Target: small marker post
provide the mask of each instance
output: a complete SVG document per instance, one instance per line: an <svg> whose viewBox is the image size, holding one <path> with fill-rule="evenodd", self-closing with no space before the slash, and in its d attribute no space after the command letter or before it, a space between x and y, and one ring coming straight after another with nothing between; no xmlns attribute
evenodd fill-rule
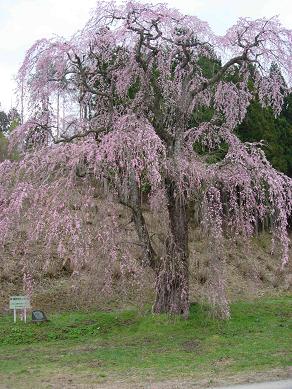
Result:
<svg viewBox="0 0 292 389"><path fill-rule="evenodd" d="M14 324L16 321L16 308L14 308Z"/></svg>

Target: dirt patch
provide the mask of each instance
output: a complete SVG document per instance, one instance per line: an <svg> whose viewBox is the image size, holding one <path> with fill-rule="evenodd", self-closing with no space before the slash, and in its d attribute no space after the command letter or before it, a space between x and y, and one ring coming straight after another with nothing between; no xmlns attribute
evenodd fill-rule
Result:
<svg viewBox="0 0 292 389"><path fill-rule="evenodd" d="M62 389L76 388L81 389L168 389L204 389L216 386L220 386L236 384L252 383L288 379L292 377L292 366L285 369L276 369L268 371L253 372L237 375L219 375L208 376L202 373L198 376L187 378L177 378L158 382L154 380L149 380L143 382L133 377L128 377L123 380L116 380L112 377L101 374L92 374L92 373L77 375L72 372L72 374L66 373L61 373L55 376L43 377L31 376L30 382L21 380L13 380L11 376L10 382L4 382L0 373L0 389L21 389L19 388L34 389L37 387L43 388Z"/></svg>
<svg viewBox="0 0 292 389"><path fill-rule="evenodd" d="M19 359L18 358L18 356L4 355L0 355L0 361L15 360Z"/></svg>
<svg viewBox="0 0 292 389"><path fill-rule="evenodd" d="M224 375L219 376L214 374L214 376L205 376L201 375L190 379L186 378L176 379L159 382L151 381L142 383L138 382L134 383L130 382L123 382L123 381L101 384L97 386L92 386L92 388L110 389L202 389L211 388L215 386L222 386L236 384L252 383L278 380L292 378L292 367L285 369L276 369L268 371L254 372L237 375Z"/></svg>
<svg viewBox="0 0 292 389"><path fill-rule="evenodd" d="M226 367L232 364L233 360L232 358L221 358L214 362L214 364L216 367L223 367L227 366Z"/></svg>
<svg viewBox="0 0 292 389"><path fill-rule="evenodd" d="M96 360L94 361L86 362L86 367L93 368L99 368L103 366L105 364L100 360Z"/></svg>
<svg viewBox="0 0 292 389"><path fill-rule="evenodd" d="M197 339L192 339L187 341L186 341L182 343L183 350L186 352L195 352L200 350L201 344Z"/></svg>

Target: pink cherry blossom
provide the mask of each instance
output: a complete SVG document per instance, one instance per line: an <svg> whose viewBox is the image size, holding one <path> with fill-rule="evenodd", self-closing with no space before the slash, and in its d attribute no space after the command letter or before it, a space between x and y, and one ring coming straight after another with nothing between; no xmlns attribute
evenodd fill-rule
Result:
<svg viewBox="0 0 292 389"><path fill-rule="evenodd" d="M11 145L18 148L21 158L16 162L5 161L0 164L0 243L11 242L25 219L26 247L37 241L42 242L44 268L50 267L51 253L55 250L60 258L70 256L71 266L77 273L97 256L92 254L92 248L97 241L108 260L108 287L112 267L118 262L122 273L141 274L143 267L150 267L156 276L156 300L152 311L189 315L189 247L190 221L194 204L201 221L201 227L210 240L210 256L214 278L210 280L210 300L224 318L230 315L224 289L224 241L235 236L247 238L253 235L257 223L269 217L272 235L281 242L283 267L288 260L287 218L291 212L291 179L273 169L267 160L259 144L242 143L233 131L244 118L251 101L258 98L263 106L271 106L277 116L281 110L283 99L290 87L292 70L292 32L281 26L277 18L252 20L241 18L223 37L215 35L206 23L193 16L186 16L164 4L155 5L131 2L119 6L112 2L99 2L87 25L67 42L64 38L44 39L35 43L27 53L18 74L18 80L27 108L26 119L11 135ZM122 204L130 212L141 254L140 262L128 256L130 244L121 244L123 231L114 212L116 203ZM145 212L145 205L160 213L165 229L163 244L159 246L150 232ZM197 144L212 152L225 143L227 150L221 161L211 163L193 147ZM193 114L203 108L209 108L214 116L208 121L192 126ZM222 64L207 77L201 62L202 57ZM30 279L32 266L24 265L25 280ZM276 63L280 72L271 72L271 66ZM103 204L97 212L97 197Z"/></svg>

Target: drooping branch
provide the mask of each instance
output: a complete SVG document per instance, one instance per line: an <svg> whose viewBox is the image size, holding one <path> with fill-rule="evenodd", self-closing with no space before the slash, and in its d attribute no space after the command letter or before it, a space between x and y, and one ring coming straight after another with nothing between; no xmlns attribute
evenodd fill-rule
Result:
<svg viewBox="0 0 292 389"><path fill-rule="evenodd" d="M88 213L95 202L94 191L103 192L106 198L117 199L131 210L140 246L143 250L143 264L156 269L157 311L183 313L187 315L189 303L188 244L188 205L195 203L206 225L202 227L212 235L213 241L222 243L224 234L252 237L256 221L272 215L272 231L282 244L284 265L288 254L287 217L291 209L291 180L275 171L258 148L241 142L233 131L244 118L251 101L258 99L263 106L271 106L277 115L280 111L286 90L281 72L291 81L292 59L292 32L282 28L277 19L241 20L222 37L216 37L206 23L193 16L185 16L165 5L150 5L130 2L121 6L103 1L84 29L67 42L61 39L39 41L29 50L19 73L19 82L24 96L28 96L30 104L30 119L15 130L11 138L26 146L31 138L32 147L24 147L23 161L0 164L0 239L13 236L17 218L27 216L31 239L42 234L63 256L69 245L76 263L87 255L80 248L86 230L86 248L94 240L87 228ZM147 205L163 213L169 239L164 239L163 255L160 259L149 232L141 201L142 188L146 188ZM112 265L119 260L127 261L110 243L116 239L109 227L111 216L106 223L100 222L99 241L108 247L104 252ZM210 163L207 157L197 150L197 146L212 153L223 145L227 148L220 162ZM208 117L194 125L193 116L206 112L211 113L212 119ZM279 73L271 72L272 62L279 63ZM220 234L210 227L213 220L222 230ZM219 64L222 52L229 58L224 65ZM216 269L221 260L220 252L212 266ZM223 291L219 270L216 285ZM61 113L59 103L60 96L65 102ZM63 134L59 130L59 122L63 121ZM207 70L210 64L214 65L212 71ZM38 213L30 206L38 207ZM43 216L40 223L38 214Z"/></svg>

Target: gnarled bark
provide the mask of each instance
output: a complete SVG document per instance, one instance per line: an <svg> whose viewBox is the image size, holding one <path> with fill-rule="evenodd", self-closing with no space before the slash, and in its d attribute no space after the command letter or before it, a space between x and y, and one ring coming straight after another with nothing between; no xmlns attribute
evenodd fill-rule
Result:
<svg viewBox="0 0 292 389"><path fill-rule="evenodd" d="M186 210L186 206L182 198L175 195L175 186L172 182L168 182L167 186L168 206L170 235L167 240L166 245L166 255L161 260L160 266L157 274L156 285L156 300L153 307L153 312L158 313L182 314L186 319L189 314L189 265L188 260L189 256L188 245L188 219Z"/></svg>

